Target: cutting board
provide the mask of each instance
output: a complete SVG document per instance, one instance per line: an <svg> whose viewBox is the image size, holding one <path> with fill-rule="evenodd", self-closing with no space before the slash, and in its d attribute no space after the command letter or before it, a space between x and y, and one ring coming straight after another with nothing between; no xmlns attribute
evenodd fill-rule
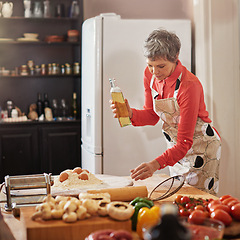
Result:
<svg viewBox="0 0 240 240"><path fill-rule="evenodd" d="M21 214L20 221L22 221L24 226L26 230L27 240L70 240L68 239L75 240L84 240L86 236L93 232L97 230L108 229L112 229L116 230L119 229L123 229L131 232L131 220L123 221L115 221L108 217L93 216L87 219L78 221L74 223L66 223L61 220L48 220L50 221L39 220L35 221L31 220L31 216L35 211L35 207L25 207L21 209Z"/></svg>

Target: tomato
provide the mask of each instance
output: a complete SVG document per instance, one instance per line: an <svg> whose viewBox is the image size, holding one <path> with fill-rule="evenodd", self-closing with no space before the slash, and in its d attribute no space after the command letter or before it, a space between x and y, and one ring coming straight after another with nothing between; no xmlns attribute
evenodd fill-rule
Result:
<svg viewBox="0 0 240 240"><path fill-rule="evenodd" d="M205 211L207 209L202 205L196 205L194 208L194 210L200 210Z"/></svg>
<svg viewBox="0 0 240 240"><path fill-rule="evenodd" d="M185 208L181 208L179 211L180 216L189 216L189 211Z"/></svg>
<svg viewBox="0 0 240 240"><path fill-rule="evenodd" d="M234 204L231 208L231 211L230 212L234 219L239 220L240 222L240 203L239 203L235 205Z"/></svg>
<svg viewBox="0 0 240 240"><path fill-rule="evenodd" d="M189 214L189 215L195 210L192 208L191 208L187 209L187 210Z"/></svg>
<svg viewBox="0 0 240 240"><path fill-rule="evenodd" d="M206 217L204 212L200 210L195 210L189 215L188 220L188 222L192 224L201 224L205 221L204 220Z"/></svg>
<svg viewBox="0 0 240 240"><path fill-rule="evenodd" d="M221 209L225 211L230 214L230 207L226 205L221 204L217 204L215 205L214 205L209 209L210 213L218 209Z"/></svg>
<svg viewBox="0 0 240 240"><path fill-rule="evenodd" d="M185 207L188 209L194 208L195 204L194 206L194 203L189 203L191 202L187 203L186 203Z"/></svg>
<svg viewBox="0 0 240 240"><path fill-rule="evenodd" d="M206 218L209 218L210 217L210 213L206 210L204 212Z"/></svg>
<svg viewBox="0 0 240 240"><path fill-rule="evenodd" d="M175 203L181 203L181 201L182 195L177 195L175 199Z"/></svg>
<svg viewBox="0 0 240 240"><path fill-rule="evenodd" d="M222 201L230 197L233 197L230 195L224 195L220 197L219 200Z"/></svg>
<svg viewBox="0 0 240 240"><path fill-rule="evenodd" d="M222 202L221 201L217 199L218 200L212 200L208 205L208 209L209 209L214 205L218 204L222 204Z"/></svg>
<svg viewBox="0 0 240 240"><path fill-rule="evenodd" d="M182 196L181 200L181 204L185 204L190 202L190 198L187 196Z"/></svg>
<svg viewBox="0 0 240 240"><path fill-rule="evenodd" d="M234 200L238 200L237 199L233 197L230 197L222 201L222 204L227 205L229 205L227 204Z"/></svg>
<svg viewBox="0 0 240 240"><path fill-rule="evenodd" d="M225 226L227 226L231 224L232 222L232 217L228 213L221 209L216 209L218 210L213 211L210 216L213 219L218 220L224 223Z"/></svg>
<svg viewBox="0 0 240 240"><path fill-rule="evenodd" d="M231 201L226 205L229 206L231 208L233 206L239 203L240 203L239 200L235 199L237 200L233 200Z"/></svg>

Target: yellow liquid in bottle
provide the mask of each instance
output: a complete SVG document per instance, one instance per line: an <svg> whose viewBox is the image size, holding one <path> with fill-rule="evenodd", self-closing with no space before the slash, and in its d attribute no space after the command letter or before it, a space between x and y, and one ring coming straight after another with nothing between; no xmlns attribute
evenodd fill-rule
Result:
<svg viewBox="0 0 240 240"><path fill-rule="evenodd" d="M111 96L117 108L118 115L118 119L121 127L123 127L131 124L131 119L130 121L129 115L126 104L125 103L124 98L122 92L111 92Z"/></svg>

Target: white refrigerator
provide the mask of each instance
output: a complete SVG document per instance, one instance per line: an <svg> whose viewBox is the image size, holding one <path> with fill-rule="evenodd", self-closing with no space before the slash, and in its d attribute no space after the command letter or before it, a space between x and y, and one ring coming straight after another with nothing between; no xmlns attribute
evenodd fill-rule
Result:
<svg viewBox="0 0 240 240"><path fill-rule="evenodd" d="M123 92L124 97L128 99L130 106L139 109L143 109L144 101L143 73L146 66L146 60L143 54L143 44L150 32L157 28L163 28L175 32L180 38L182 45L179 60L191 71L191 24L190 20L135 19L121 19L120 16L113 13L107 13L85 20L82 27L82 73L81 98L82 124L81 128L82 136L81 154L82 168L86 168L91 172L97 174L106 174L118 176L129 175L131 169L137 167L140 163L152 160L163 153L167 147L164 137L161 130L161 122L154 126L134 127L132 125L121 128L117 119L114 119L109 103L110 97L110 87L109 78L115 78L117 84Z"/></svg>

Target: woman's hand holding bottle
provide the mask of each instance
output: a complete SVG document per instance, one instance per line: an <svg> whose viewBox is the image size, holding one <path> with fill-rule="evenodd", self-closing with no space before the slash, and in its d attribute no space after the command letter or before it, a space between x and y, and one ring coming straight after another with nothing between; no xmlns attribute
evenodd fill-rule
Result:
<svg viewBox="0 0 240 240"><path fill-rule="evenodd" d="M124 99L128 112L128 115L126 116L125 113L122 113L121 108L121 103L117 102L116 103L112 100L110 100L110 105L111 103L110 107L112 110L114 119L115 118L124 117L129 117L131 119L133 114L131 109L130 107L127 99Z"/></svg>

